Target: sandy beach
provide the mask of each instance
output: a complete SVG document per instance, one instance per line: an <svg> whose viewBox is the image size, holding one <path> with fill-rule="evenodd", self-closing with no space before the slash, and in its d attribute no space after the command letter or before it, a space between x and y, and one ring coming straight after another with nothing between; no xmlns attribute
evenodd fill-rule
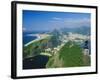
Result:
<svg viewBox="0 0 100 80"><path fill-rule="evenodd" d="M51 35L45 34L30 34L27 36L36 36L37 38L36 39L31 41L24 45L25 47L29 45L34 42L38 41L47 37Z"/></svg>

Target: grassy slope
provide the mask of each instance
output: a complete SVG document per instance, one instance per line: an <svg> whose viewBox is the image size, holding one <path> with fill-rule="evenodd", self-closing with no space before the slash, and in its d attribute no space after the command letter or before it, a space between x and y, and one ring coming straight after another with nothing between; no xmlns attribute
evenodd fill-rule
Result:
<svg viewBox="0 0 100 80"><path fill-rule="evenodd" d="M63 64L64 67L68 67L81 66L83 65L83 59L82 54L82 50L78 45L74 44L72 45L74 46L70 46L73 44L70 42L68 42L68 43L64 45L62 49L61 49L59 53L61 55L58 57L62 58L64 63Z"/></svg>
<svg viewBox="0 0 100 80"><path fill-rule="evenodd" d="M81 66L83 65L83 60L82 51L80 47L78 45L74 44L72 46L72 42L69 42L65 44L57 54L56 54L50 59L49 60L46 66L48 68L55 67L53 68L58 67L68 67Z"/></svg>

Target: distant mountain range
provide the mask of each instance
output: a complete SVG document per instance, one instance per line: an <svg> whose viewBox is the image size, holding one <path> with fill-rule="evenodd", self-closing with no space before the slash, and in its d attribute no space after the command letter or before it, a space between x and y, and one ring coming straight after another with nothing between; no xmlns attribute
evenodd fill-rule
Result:
<svg viewBox="0 0 100 80"><path fill-rule="evenodd" d="M81 34L86 35L90 35L91 31L91 27L87 26L82 26L84 27L74 27L76 28L72 27L74 28L66 27L59 29L55 29L51 31L52 30L48 31L44 31L46 30L42 31L41 30L39 31L22 31L25 33L42 33L40 34L44 33L56 35L60 35L62 33L67 34L69 32Z"/></svg>
<svg viewBox="0 0 100 80"><path fill-rule="evenodd" d="M82 26L84 27L79 27L75 28L77 27L73 28L63 28L60 30L64 33L70 32L75 33L77 33L85 35L90 35L91 31L90 27L86 26Z"/></svg>

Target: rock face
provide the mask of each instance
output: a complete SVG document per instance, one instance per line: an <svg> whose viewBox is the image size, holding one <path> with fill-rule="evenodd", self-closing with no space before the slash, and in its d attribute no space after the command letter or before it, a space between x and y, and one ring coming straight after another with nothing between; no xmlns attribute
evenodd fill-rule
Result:
<svg viewBox="0 0 100 80"><path fill-rule="evenodd" d="M52 36L50 41L53 46L52 45L53 48L56 47L61 44L60 35L61 37L61 35L59 31L60 30L54 29L51 33Z"/></svg>

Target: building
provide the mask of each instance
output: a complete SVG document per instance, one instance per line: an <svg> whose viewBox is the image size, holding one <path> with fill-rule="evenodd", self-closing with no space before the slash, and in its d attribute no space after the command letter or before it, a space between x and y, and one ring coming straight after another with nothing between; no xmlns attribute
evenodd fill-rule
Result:
<svg viewBox="0 0 100 80"><path fill-rule="evenodd" d="M83 47L83 51L84 55L90 55L89 45L89 41L87 39L84 43Z"/></svg>

